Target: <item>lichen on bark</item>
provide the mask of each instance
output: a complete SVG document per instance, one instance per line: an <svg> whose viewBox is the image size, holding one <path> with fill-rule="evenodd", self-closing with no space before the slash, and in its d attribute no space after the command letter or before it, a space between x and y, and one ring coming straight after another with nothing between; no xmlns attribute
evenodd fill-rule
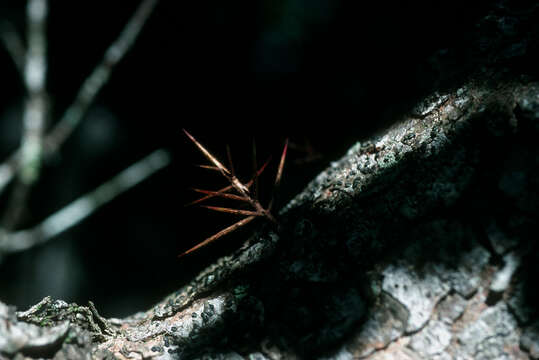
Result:
<svg viewBox="0 0 539 360"><path fill-rule="evenodd" d="M490 44L469 55L484 65L471 75L467 73L435 89L377 135L359 141L308 184L279 214L279 228L260 226L241 248L215 262L189 283L148 310L123 319L103 319L91 305L86 307L48 299L22 314L0 303L0 356L24 358L40 351L51 357L59 358L252 359L406 359L497 358L522 359L539 357L537 297L532 290L536 281L539 186L539 151L536 140L539 133L539 83L515 70L506 62L512 43L521 44L531 38L491 38L484 34L480 37ZM478 29L505 15L503 5L493 14L487 14ZM532 18L521 8L521 21L527 25Z"/></svg>

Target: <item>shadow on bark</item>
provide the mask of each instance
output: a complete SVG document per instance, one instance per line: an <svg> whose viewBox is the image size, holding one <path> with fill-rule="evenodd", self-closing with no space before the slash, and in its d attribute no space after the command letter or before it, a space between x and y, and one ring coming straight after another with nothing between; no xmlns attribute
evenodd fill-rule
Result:
<svg viewBox="0 0 539 360"><path fill-rule="evenodd" d="M503 128L503 135L485 132L493 117L502 116L496 103L452 135L434 156L425 157L411 152L393 166L382 171L366 186L348 191L332 188L331 182L324 187L330 197L333 191L341 191L329 204L314 198L287 212L281 232L280 248L262 271L252 271L247 298L257 299L267 324L258 329L267 342L309 358L324 352L334 350L351 341L362 356L383 348L401 336L414 334L433 322L445 300L471 302L478 295L500 297L492 306L511 294L515 286L522 288L523 293L510 311L527 313L526 318L519 318L523 326L536 316L536 295L533 284L534 276L524 276L535 254L538 221L535 205L525 211L518 207L518 202L535 195L537 188L532 186L513 195L500 190L500 182L513 173L505 158L516 151L527 152L532 161L537 151L532 142L525 141L529 135L524 124L515 135ZM503 257L509 253L516 253L523 257L523 264L511 283L500 289L489 289L495 270L507 264ZM538 170L525 161L523 170L527 177ZM250 328L235 333L245 336L258 333ZM506 191L511 192L521 185L510 183ZM243 345L258 343L250 337ZM454 316L452 323L461 317L461 313Z"/></svg>

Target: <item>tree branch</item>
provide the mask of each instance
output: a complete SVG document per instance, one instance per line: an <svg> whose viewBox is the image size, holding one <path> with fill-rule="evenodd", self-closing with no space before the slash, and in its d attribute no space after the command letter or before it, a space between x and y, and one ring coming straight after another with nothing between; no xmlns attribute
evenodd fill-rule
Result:
<svg viewBox="0 0 539 360"><path fill-rule="evenodd" d="M47 48L46 21L48 13L48 0L29 0L27 6L27 34L28 48L24 55L24 67L20 64L22 47L14 31L4 31L4 42L18 67L22 70L23 79L28 98L23 109L23 127L21 145L0 167L0 193L18 171L20 180L14 185L2 223L3 227L0 231L0 255L24 250L47 241L81 221L102 205L157 171L168 163L168 155L162 150L155 152L90 193L82 197L50 217L34 228L13 232L9 231L16 227L20 215L25 207L29 189L38 179L43 158L56 152L80 122L101 88L106 84L112 71L132 46L157 3L157 0L143 0L119 36L106 51L102 61L84 82L74 102L53 129L45 136L45 125L48 114L46 89L47 67Z"/></svg>
<svg viewBox="0 0 539 360"><path fill-rule="evenodd" d="M128 22L119 36L110 46L106 51L101 62L92 72L82 85L74 101L68 108L59 121L48 134L45 141L47 147L46 151L48 155L56 152L78 125L84 116L88 108L92 103L99 92L108 81L114 68L123 58L135 42L142 29L159 0L143 0L136 11Z"/></svg>
<svg viewBox="0 0 539 360"><path fill-rule="evenodd" d="M0 25L0 38L6 50L10 56L14 64L21 75L21 77L23 76L25 64L25 56L26 50L23 41L12 24L8 23L7 21L3 21Z"/></svg>
<svg viewBox="0 0 539 360"><path fill-rule="evenodd" d="M108 181L89 193L84 195L48 217L35 227L10 233L4 232L0 239L0 256L26 250L34 246L42 244L48 241L82 221L104 205L118 196L146 179L169 164L170 160L168 153L163 150L158 150L127 168Z"/></svg>
<svg viewBox="0 0 539 360"><path fill-rule="evenodd" d="M43 156L49 156L53 154L57 151L78 125L84 116L87 110L101 89L107 82L116 64L118 64L134 43L143 27L159 0L143 0L119 36L106 51L102 61L93 71L84 82L78 92L73 103L69 106L64 114L56 124L45 136L43 140L44 152ZM0 194L12 179L20 164L21 148L12 154L4 163L0 165Z"/></svg>
<svg viewBox="0 0 539 360"><path fill-rule="evenodd" d="M26 185L31 185L38 179L42 155L42 140L47 112L46 97L47 53L46 21L48 10L48 0L30 0L27 5L28 46L24 71L24 81L28 96L23 115L23 129L21 145L21 181Z"/></svg>

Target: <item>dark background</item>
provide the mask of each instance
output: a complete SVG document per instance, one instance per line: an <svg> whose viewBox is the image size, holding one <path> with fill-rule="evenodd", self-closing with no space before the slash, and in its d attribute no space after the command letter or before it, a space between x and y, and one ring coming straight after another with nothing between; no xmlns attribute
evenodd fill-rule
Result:
<svg viewBox="0 0 539 360"><path fill-rule="evenodd" d="M197 197L188 189L193 186L216 189L226 184L217 175L192 166L205 161L180 130L186 128L221 159L225 160L225 145L230 144L240 178L251 176L251 140L256 139L260 163L271 154L274 166L265 173L260 193L267 198L278 157L285 137L299 145L309 143L321 156L315 161L303 163L306 153L291 149L284 176L281 199L289 199L325 166L342 155L352 144L386 127L398 115L409 110L410 104L441 85L434 82L440 70L430 59L441 52L464 53L484 2L455 1L449 4L423 3L406 4L335 0L161 1L132 49L116 69L82 123L56 157L47 162L38 185L34 187L20 228L30 227L157 148L166 148L172 155L172 165L97 211L87 220L47 244L6 258L0 265L0 300L24 309L47 295L83 304L92 299L104 316L121 317L147 308L182 285L214 259L235 249L256 224L183 259L175 256L234 221L233 217L183 205ZM56 121L75 96L78 89L133 13L139 2L79 2L51 0L48 23L48 89L51 105L50 125ZM3 90L0 99L0 153L5 157L18 146L24 90L14 66L4 49L0 51L0 77ZM23 2L11 0L0 3L0 19L9 21L22 33L24 29L25 11ZM7 195L3 194L0 205L5 206Z"/></svg>

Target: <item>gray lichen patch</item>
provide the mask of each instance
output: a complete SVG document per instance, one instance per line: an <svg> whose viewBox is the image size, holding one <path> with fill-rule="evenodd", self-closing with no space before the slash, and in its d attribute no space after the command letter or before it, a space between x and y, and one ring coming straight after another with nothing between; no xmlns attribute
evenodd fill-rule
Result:
<svg viewBox="0 0 539 360"><path fill-rule="evenodd" d="M412 336L409 346L412 349L423 358L428 358L443 353L450 343L452 338L451 328L446 323L439 321L431 321L421 332Z"/></svg>
<svg viewBox="0 0 539 360"><path fill-rule="evenodd" d="M468 298L473 295L480 285L482 278L482 272L488 264L489 258L489 254L487 250L479 246L474 246L466 256L458 260L456 267L450 267L443 263L433 265L435 271L440 277L446 283L459 294L466 298Z"/></svg>
<svg viewBox="0 0 539 360"><path fill-rule="evenodd" d="M157 304L151 309L140 316L143 318L147 317L159 319L164 319L175 314L184 309L197 299L210 293L235 274L247 271L253 266L264 260L272 255L279 237L276 233L270 230L265 232L255 233L247 242L243 248L239 249L234 253L221 258L200 273L189 283L174 293L171 294Z"/></svg>
<svg viewBox="0 0 539 360"><path fill-rule="evenodd" d="M423 118L425 117L440 107L444 103L449 99L449 95L445 94L446 95L440 95L437 91L431 95L423 99L417 104L414 107L411 112L411 115L415 117ZM457 91L457 94L460 94L462 92Z"/></svg>
<svg viewBox="0 0 539 360"><path fill-rule="evenodd" d="M388 345L387 348L382 349L365 358L371 360L423 360L423 358L421 357L407 346L408 345L408 341L407 337L395 342Z"/></svg>
<svg viewBox="0 0 539 360"><path fill-rule="evenodd" d="M65 321L52 326L40 326L23 322L17 320L14 309L0 302L0 355L4 354L11 356L18 353L33 354L53 354L60 349L64 340L67 336L70 327L69 322Z"/></svg>
<svg viewBox="0 0 539 360"><path fill-rule="evenodd" d="M464 354L474 354L476 359L513 358L510 349L519 348L519 337L516 331L517 327L516 321L509 311L505 304L500 303L495 306L487 309L479 316L479 318L457 334L458 344L457 352Z"/></svg>
<svg viewBox="0 0 539 360"><path fill-rule="evenodd" d="M355 358L362 358L370 355L377 351L386 347L405 333L406 328L410 314L404 306L390 296L383 294L378 305L371 310L366 321L360 328L357 334L351 342L346 346Z"/></svg>
<svg viewBox="0 0 539 360"><path fill-rule="evenodd" d="M62 300L53 300L49 297L45 297L42 301L25 311L17 312L17 319L24 322L41 326L54 326L64 322L68 323L78 330L76 337L90 334L96 342L102 341L115 334L115 330L108 324L107 320L100 316L92 302L90 301L88 306L81 306L74 303L69 304Z"/></svg>
<svg viewBox="0 0 539 360"><path fill-rule="evenodd" d="M405 249L403 258L409 262L416 265L421 272L436 274L445 284L465 298L472 296L479 286L482 279L482 272L487 268L490 258L490 253L478 243L476 235L470 226L454 219L447 219L441 218L434 221L426 222L412 229L409 236L415 240Z"/></svg>
<svg viewBox="0 0 539 360"><path fill-rule="evenodd" d="M188 339L192 333L205 326L210 326L221 317L228 308L227 303L227 298L223 297L217 297L212 299L200 300L196 302L190 307L176 314L161 321L157 321L147 320L134 327L126 329L125 333L126 339L133 342L142 341L146 339L155 337L166 333L178 341Z"/></svg>
<svg viewBox="0 0 539 360"><path fill-rule="evenodd" d="M160 356L167 354L179 354L194 346L207 342L206 336L212 331L218 331L227 313L236 311L234 296L224 295L211 298L198 300L184 310L164 319L159 319L146 318L140 322L135 322L122 329L122 338L112 339L98 346L101 351L107 351L121 358L129 358L134 354L138 354L144 358Z"/></svg>
<svg viewBox="0 0 539 360"><path fill-rule="evenodd" d="M464 312L466 308L467 302L463 297L458 294L450 294L441 300L437 307L437 319L445 323L445 324L452 325Z"/></svg>
<svg viewBox="0 0 539 360"><path fill-rule="evenodd" d="M384 291L403 304L410 314L406 328L406 332L415 332L422 328L430 318L434 308L438 301L449 291L450 287L442 282L439 277L434 274L428 273L421 276L411 268L404 263L388 266L383 272L384 278L382 287Z"/></svg>

